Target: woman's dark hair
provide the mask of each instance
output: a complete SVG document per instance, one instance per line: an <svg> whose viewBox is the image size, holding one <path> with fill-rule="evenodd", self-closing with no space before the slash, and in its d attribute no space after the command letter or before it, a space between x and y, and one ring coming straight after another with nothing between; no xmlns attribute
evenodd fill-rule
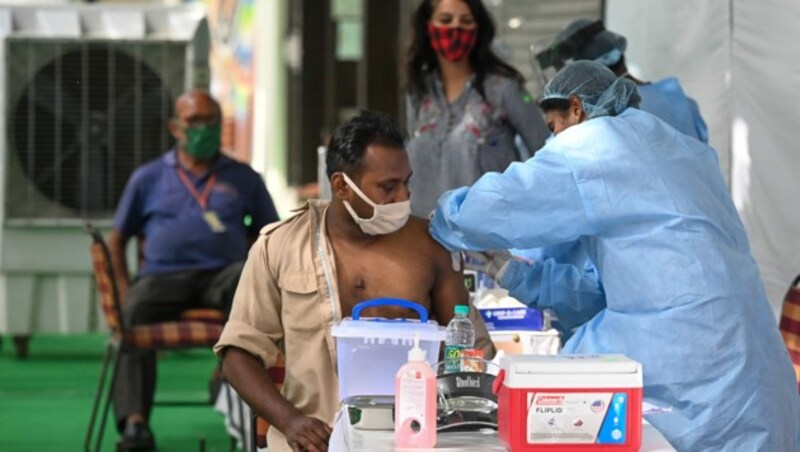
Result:
<svg viewBox="0 0 800 452"><path fill-rule="evenodd" d="M432 16L436 4L441 0L423 0L412 16L412 40L407 53L406 70L406 83L408 92L413 95L420 95L426 91L425 76L435 70L438 66L438 59L436 53L431 46L427 25ZM524 78L518 71L498 57L492 50L490 46L495 34L495 27L489 14L481 0L460 0L467 4L476 22L478 34L476 44L469 56L470 62L475 73L475 85L481 96L485 98L483 83L487 75L493 73L513 78L523 83Z"/></svg>
<svg viewBox="0 0 800 452"><path fill-rule="evenodd" d="M355 117L336 128L331 137L326 156L326 172L329 179L334 172L344 172L353 177L358 173L366 150L370 145L379 145L404 151L404 137L395 120L388 115L374 111L364 110Z"/></svg>
<svg viewBox="0 0 800 452"><path fill-rule="evenodd" d="M616 74L620 75L626 72L627 71L624 54L623 54L617 62L609 67L610 70Z"/></svg>
<svg viewBox="0 0 800 452"><path fill-rule="evenodd" d="M553 111L566 112L569 108L569 99L553 98L549 98L551 99L546 99L540 102L540 107L543 112Z"/></svg>

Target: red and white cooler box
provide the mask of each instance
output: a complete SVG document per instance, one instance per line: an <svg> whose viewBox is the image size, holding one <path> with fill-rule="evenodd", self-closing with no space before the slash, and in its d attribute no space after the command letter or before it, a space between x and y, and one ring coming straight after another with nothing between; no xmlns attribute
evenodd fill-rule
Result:
<svg viewBox="0 0 800 452"><path fill-rule="evenodd" d="M642 432L642 369L640 364L622 355L564 355L548 356L526 355L506 355L501 358L501 370L494 382L494 390L498 397L498 437L512 452L529 451L544 452L589 451L618 452L639 450Z"/></svg>

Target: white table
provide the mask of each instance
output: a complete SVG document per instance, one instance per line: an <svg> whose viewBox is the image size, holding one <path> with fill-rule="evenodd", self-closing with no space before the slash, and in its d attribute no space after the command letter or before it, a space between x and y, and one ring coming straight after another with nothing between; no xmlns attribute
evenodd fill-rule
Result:
<svg viewBox="0 0 800 452"><path fill-rule="evenodd" d="M345 409L337 416L329 447L329 452L394 452L394 431L362 430L355 429L351 426ZM483 432L451 432L438 434L436 448L431 450L440 450L456 452L477 452L481 451L492 452L506 452L505 448L498 439L496 432L490 430ZM647 423L643 422L642 444L640 448L641 452L671 452L676 451L669 444L659 431ZM238 440L240 434L238 428L230 423L230 413L238 411L229 409L227 395L223 389L220 393L215 409L226 414L226 425L230 434ZM245 422L244 426L246 431L245 440L239 442L240 447L249 437L250 422ZM229 389L231 398L234 402L239 399L235 391ZM244 419L249 419L249 408L244 404ZM248 445L243 450L250 450ZM234 421L239 419L234 415Z"/></svg>
<svg viewBox="0 0 800 452"><path fill-rule="evenodd" d="M394 452L394 431L362 430L354 429L349 424L346 413L337 417L329 448L329 452ZM442 450L456 452L505 452L506 448L501 444L495 431L489 430L485 432L458 432L438 433L436 449L414 449L419 451L430 450ZM661 433L649 424L644 422L640 452L668 452L675 451L661 434Z"/></svg>

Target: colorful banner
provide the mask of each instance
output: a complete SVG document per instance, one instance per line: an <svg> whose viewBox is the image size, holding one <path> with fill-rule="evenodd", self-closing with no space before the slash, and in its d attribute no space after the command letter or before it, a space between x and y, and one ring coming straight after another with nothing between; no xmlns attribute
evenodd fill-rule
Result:
<svg viewBox="0 0 800 452"><path fill-rule="evenodd" d="M255 26L255 0L205 0L208 16L212 45L210 58L211 82L211 91L220 102L223 112L223 148L237 159L249 162L252 156L253 104L256 35Z"/></svg>

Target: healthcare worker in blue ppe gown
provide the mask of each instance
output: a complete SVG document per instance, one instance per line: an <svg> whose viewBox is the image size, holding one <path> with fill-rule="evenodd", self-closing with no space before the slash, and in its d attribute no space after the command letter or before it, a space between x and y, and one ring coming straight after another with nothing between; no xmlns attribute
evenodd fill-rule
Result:
<svg viewBox="0 0 800 452"><path fill-rule="evenodd" d="M656 82L644 82L632 76L626 66L624 53L627 47L627 41L625 37L607 30L601 21L594 21L587 19L576 19L556 35L553 44L536 56L536 62L543 67L534 67L535 70L543 70L550 66L560 69L565 61L576 60L590 60L598 62L608 67L618 76L627 78L637 83L641 100L639 108L660 118L678 130L703 142L708 143L708 129L700 113L697 103L685 94L677 78L669 77Z"/></svg>
<svg viewBox="0 0 800 452"><path fill-rule="evenodd" d="M610 68L616 75L630 79L637 85L641 101L637 107L658 117L686 135L708 142L708 130L695 101L686 95L676 77L669 77L653 83L647 83L637 79L628 72L624 54L627 47L627 39L606 29L603 22L577 18L556 35L553 44L536 56L537 67L535 72L543 76L545 67L560 68L569 60L593 60ZM566 262L573 265L557 267L551 270L551 278L542 282L542 297L561 298L566 290L580 299L575 302L585 305L595 301L594 293L602 288L583 284L576 288L579 280L573 273L573 268L578 267L584 272L593 272L592 264L584 259L586 252L574 243L550 247L530 250L514 250L515 254L540 260L551 258L559 262ZM554 324L567 338L571 335L571 329L590 312L584 309L585 314L576 320L568 316ZM594 308L598 311L604 307L602 303L594 302ZM553 281L552 285L545 281Z"/></svg>
<svg viewBox="0 0 800 452"><path fill-rule="evenodd" d="M797 451L800 407L794 373L766 298L744 229L721 176L715 150L635 107L639 99L635 84L596 62L580 61L566 65L546 86L541 105L556 136L525 163L514 163L503 173L487 173L473 185L448 192L439 199L430 227L432 235L450 250L491 250L574 245L587 255L596 273L553 261L533 262L510 258L506 252L485 252L484 271L499 274L500 283L516 298L582 324L564 346L563 353L622 353L643 364L645 400L672 411L647 417L679 451ZM549 297L547 306L539 303L541 292L553 282L563 290L568 284L551 278L568 278L581 296Z"/></svg>

